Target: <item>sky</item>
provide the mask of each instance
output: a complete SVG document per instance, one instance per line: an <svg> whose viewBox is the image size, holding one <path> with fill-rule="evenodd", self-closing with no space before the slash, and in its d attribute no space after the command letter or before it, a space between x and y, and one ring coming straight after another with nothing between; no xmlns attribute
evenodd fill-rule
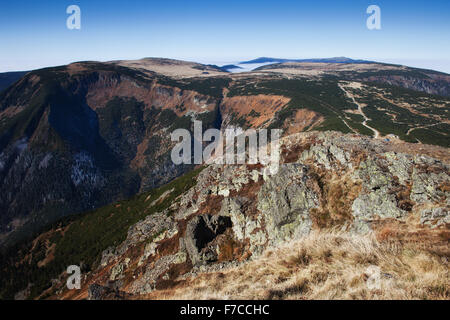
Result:
<svg viewBox="0 0 450 320"><path fill-rule="evenodd" d="M341 56L387 62L432 69L450 73L450 0L395 0L380 1L346 0L335 1L321 0L306 1L300 0L255 1L251 0L183 0L167 1L141 0L137 1L63 0L0 0L0 72L27 70L88 60L106 61L122 59L139 59L145 57L166 57L208 63L229 63L263 56L285 58L321 58ZM65 12L69 5L78 5L81 10L81 30L69 30L65 24L69 15ZM381 10L381 30L369 30L365 23L370 15L365 12L369 5L378 5Z"/></svg>

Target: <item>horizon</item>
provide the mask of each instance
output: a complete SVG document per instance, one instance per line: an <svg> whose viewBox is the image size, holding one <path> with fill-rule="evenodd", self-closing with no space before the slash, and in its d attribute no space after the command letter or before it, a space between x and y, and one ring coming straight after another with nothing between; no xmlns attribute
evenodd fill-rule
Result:
<svg viewBox="0 0 450 320"><path fill-rule="evenodd" d="M261 56L244 59L246 58L231 60L199 60L178 58L160 57L145 57L134 59L127 59L97 60L82 60L69 62L65 64L59 64L44 66L40 66L36 68L29 69L0 71L0 73L21 72L29 72L40 69L51 68L68 65L75 63L88 62L92 61L97 62L106 63L115 61L130 60L157 59L166 59L197 63L205 65L215 65L220 67L228 65L233 65L240 66L242 63L262 58L290 60L315 60L339 58L344 58L354 60L364 60L370 63L390 64L408 67L411 68L416 68L441 72L443 73L450 74L450 70L444 71L428 66L430 65L417 63L415 65L402 63L400 60L385 61L379 60L370 60L362 58L352 58L347 56L333 57L319 57L295 58L275 57ZM275 64L279 62L267 62L265 63L251 63L247 65L256 65L253 67L243 68L229 73L240 72L250 72L263 65ZM313 63L319 63L318 61Z"/></svg>
<svg viewBox="0 0 450 320"><path fill-rule="evenodd" d="M180 0L164 3L137 0L125 5L119 1L98 1L76 0L66 1L46 0L36 3L29 0L19 0L0 5L0 38L4 47L0 52L0 72L25 71L83 61L137 60L147 56L154 56L203 63L222 61L226 64L262 56L292 59L302 59L343 56L358 59L398 64L450 73L450 42L446 37L450 32L449 1L438 0L431 5L425 1L367 1L363 0L336 2L329 0L316 3L288 0L283 0L276 2L251 0L243 2L235 0L224 3L196 0L189 3ZM365 23L370 15L366 11L371 4L379 5L381 12L381 30L369 30ZM78 5L81 11L81 29L69 30L66 24L69 14L65 12L70 5Z"/></svg>

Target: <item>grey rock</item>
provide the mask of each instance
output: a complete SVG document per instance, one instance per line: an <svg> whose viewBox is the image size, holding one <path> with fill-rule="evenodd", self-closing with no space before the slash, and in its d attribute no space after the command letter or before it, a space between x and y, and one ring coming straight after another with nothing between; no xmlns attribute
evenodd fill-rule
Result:
<svg viewBox="0 0 450 320"><path fill-rule="evenodd" d="M450 224L450 215L449 213L450 211L448 207L441 207L437 208L422 210L420 216L420 223L423 224L428 225L433 228L446 224Z"/></svg>
<svg viewBox="0 0 450 320"><path fill-rule="evenodd" d="M263 215L266 227L269 245L275 245L283 241L289 240L307 234L311 230L312 222L309 216L309 210L318 206L318 202L317 195L306 186L307 177L303 165L294 163L281 165L278 174L271 176L261 188L258 194L258 203L257 207Z"/></svg>

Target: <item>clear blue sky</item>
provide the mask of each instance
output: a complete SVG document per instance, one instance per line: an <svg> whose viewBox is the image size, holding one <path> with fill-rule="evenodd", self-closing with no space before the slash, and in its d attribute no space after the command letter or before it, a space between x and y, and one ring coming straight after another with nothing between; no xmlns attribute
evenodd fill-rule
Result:
<svg viewBox="0 0 450 320"><path fill-rule="evenodd" d="M204 62L213 61L229 61L266 56L289 58L308 58L342 56L391 62L430 68L450 73L450 0L419 1L415 0L375 0L371 1L353 0L332 1L324 0L303 1L299 0L256 1L234 0L223 1L212 0L140 1L58 0L16 0L10 1L0 0L0 71L25 70L47 66L59 65L82 60L97 60L134 59L153 56L184 59ZM82 30L67 30L66 25L66 8L72 4L80 5L82 15ZM381 7L382 30L371 31L366 28L366 9L371 3Z"/></svg>

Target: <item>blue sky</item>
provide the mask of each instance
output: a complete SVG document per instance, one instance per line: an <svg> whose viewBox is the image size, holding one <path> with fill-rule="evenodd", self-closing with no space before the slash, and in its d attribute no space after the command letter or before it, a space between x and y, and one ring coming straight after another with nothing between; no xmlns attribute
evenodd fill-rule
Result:
<svg viewBox="0 0 450 320"><path fill-rule="evenodd" d="M404 0L372 1L352 0L333 1L323 0L308 1L296 0L258 1L232 0L224 1L208 0L145 1L51 0L30 1L20 0L8 1L2 0L0 4L0 71L27 70L41 67L59 65L82 60L93 60L106 61L120 59L136 59L144 57L168 57L203 62L230 62L265 56L288 58L315 58L341 56L390 62L434 69L450 73L450 0L408 1ZM382 30L367 30L366 25L366 8L373 3L381 8ZM70 30L66 28L66 8L73 3L81 7L81 30Z"/></svg>

